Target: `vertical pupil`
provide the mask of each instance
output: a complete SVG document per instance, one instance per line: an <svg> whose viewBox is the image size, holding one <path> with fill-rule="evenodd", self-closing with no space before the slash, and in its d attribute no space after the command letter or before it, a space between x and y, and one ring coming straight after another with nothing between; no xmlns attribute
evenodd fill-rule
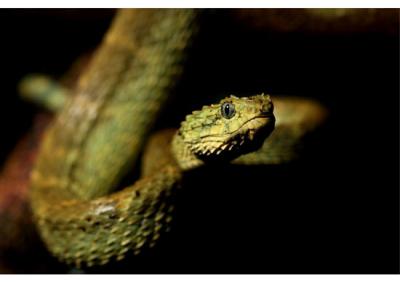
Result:
<svg viewBox="0 0 400 282"><path fill-rule="evenodd" d="M226 116L230 116L230 106L231 105L227 104L225 106L225 114Z"/></svg>

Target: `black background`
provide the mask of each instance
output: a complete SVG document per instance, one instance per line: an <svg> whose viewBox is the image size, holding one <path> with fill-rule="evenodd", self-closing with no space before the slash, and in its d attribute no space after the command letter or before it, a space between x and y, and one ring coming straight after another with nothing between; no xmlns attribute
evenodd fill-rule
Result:
<svg viewBox="0 0 400 282"><path fill-rule="evenodd" d="M176 125L185 113L226 94L250 94L264 91L273 95L295 95L315 98L324 103L331 113L326 125L308 144L303 158L293 164L265 168L221 167L220 171L193 174L186 189L179 194L176 219L171 233L164 237L159 247L153 251L106 268L91 270L87 272L174 273L397 273L399 265L399 219L398 215L399 161L399 45L398 30L394 35L373 30L356 33L327 33L279 32L254 30L233 20L226 11L219 11L206 22L188 60L185 74L177 89L180 98L173 100L158 127ZM114 11L108 10L0 10L0 63L1 99L0 124L1 132L0 155L3 160L21 135L28 130L37 109L19 99L16 92L16 85L22 76L31 72L42 72L60 76L79 55L95 47L109 24ZM49 272L63 272L69 270L48 256Z"/></svg>

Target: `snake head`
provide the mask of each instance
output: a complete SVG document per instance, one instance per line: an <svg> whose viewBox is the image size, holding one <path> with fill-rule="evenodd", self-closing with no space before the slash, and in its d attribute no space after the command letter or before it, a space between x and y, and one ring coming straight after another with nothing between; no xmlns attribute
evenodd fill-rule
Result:
<svg viewBox="0 0 400 282"><path fill-rule="evenodd" d="M182 122L179 133L184 143L189 150L200 159L204 161L213 160L231 160L241 155L258 149L274 128L275 122L275 118L273 114L273 105L270 96L262 94L249 97L244 97L240 98L233 96L222 99L219 103L208 106L204 106L201 111L195 111Z"/></svg>

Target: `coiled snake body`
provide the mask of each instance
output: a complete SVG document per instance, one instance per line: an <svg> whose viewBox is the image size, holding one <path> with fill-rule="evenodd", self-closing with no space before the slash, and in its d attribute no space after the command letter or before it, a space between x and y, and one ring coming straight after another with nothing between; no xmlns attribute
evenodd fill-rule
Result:
<svg viewBox="0 0 400 282"><path fill-rule="evenodd" d="M42 238L51 252L61 260L78 266L87 265L106 264L112 258L122 259L130 249L137 253L145 246L154 244L170 220L171 205L170 200L179 184L184 170L191 169L209 162L232 161L243 164L277 163L292 157L287 148L291 148L303 135L321 122L325 111L316 102L300 99L275 100L276 130L263 145L264 140L272 131L275 122L272 103L268 95L258 95L246 98L228 97L218 103L194 112L188 116L177 133L170 131L157 134L148 143L143 162L142 177L133 185L109 195L128 168L137 158L153 124L182 68L185 50L196 30L196 10L124 10L118 14L89 67L81 77L72 99L68 100L47 132L42 144L36 165L31 176L31 199L35 220ZM236 158L260 147L260 151Z"/></svg>

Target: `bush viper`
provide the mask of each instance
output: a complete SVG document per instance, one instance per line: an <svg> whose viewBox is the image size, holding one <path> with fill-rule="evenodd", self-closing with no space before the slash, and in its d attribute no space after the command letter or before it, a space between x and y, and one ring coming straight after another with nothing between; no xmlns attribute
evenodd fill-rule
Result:
<svg viewBox="0 0 400 282"><path fill-rule="evenodd" d="M231 161L242 164L278 163L292 159L295 153L293 149L304 134L321 123L326 111L316 102L298 98L274 99L276 117L276 133L264 142L273 129L275 124L274 107L269 96L263 94L241 98L230 96L213 105L206 106L186 117L178 131L165 131L157 134L148 141L143 160L142 177L132 185L120 191L112 193L121 178L138 156L144 145L151 128L181 72L186 49L196 31L197 10L124 10L119 12L86 71L82 75L70 98L52 104L56 108L62 107L57 117L46 133L31 178L31 199L35 220L42 238L51 252L61 260L79 267L108 263L112 258L122 259L131 250L138 254L145 246L153 245L171 220L171 200L180 182L184 170L193 169L204 164Z"/></svg>

